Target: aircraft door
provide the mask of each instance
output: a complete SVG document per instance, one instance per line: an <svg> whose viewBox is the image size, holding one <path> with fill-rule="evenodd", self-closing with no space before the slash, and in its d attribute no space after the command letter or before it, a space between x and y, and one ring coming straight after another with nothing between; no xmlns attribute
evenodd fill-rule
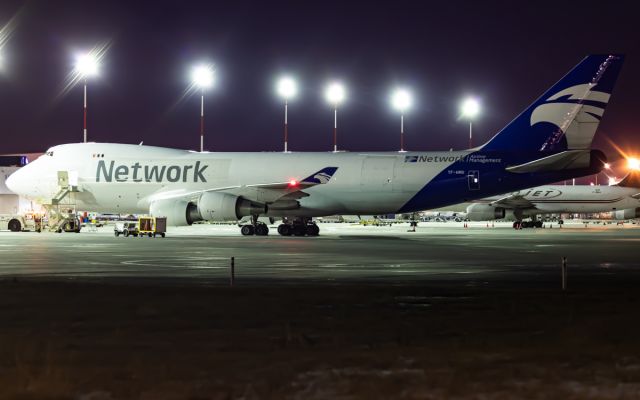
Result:
<svg viewBox="0 0 640 400"><path fill-rule="evenodd" d="M469 190L479 190L480 188L480 177L479 170L469 170L467 173L468 182L468 186Z"/></svg>
<svg viewBox="0 0 640 400"><path fill-rule="evenodd" d="M361 179L361 187L366 190L388 191L392 191L393 183L394 166L396 157L382 156L371 156L365 158L362 166Z"/></svg>

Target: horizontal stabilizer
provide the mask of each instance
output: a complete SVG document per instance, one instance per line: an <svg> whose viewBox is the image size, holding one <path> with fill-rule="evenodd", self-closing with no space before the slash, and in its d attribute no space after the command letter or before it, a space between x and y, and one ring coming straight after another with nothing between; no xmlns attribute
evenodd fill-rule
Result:
<svg viewBox="0 0 640 400"><path fill-rule="evenodd" d="M598 161L603 162L604 156L599 151L587 150L569 150L525 163L523 164L507 167L506 170L515 173L530 173L551 172L565 170L588 168L592 165L592 161L595 156Z"/></svg>

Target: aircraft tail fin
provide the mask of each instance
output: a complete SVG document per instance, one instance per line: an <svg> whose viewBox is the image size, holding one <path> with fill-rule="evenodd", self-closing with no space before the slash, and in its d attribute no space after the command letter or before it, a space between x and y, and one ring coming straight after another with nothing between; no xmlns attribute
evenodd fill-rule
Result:
<svg viewBox="0 0 640 400"><path fill-rule="evenodd" d="M618 184L617 182L617 186L624 187L640 188L640 170L631 170Z"/></svg>
<svg viewBox="0 0 640 400"><path fill-rule="evenodd" d="M482 147L483 150L520 150L554 152L589 149L610 97L624 60L624 55L589 55L497 134Z"/></svg>

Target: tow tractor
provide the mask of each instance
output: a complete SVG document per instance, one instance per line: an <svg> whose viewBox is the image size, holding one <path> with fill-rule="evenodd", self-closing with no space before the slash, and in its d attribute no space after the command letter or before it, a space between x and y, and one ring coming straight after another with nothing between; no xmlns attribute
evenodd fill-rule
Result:
<svg viewBox="0 0 640 400"><path fill-rule="evenodd" d="M30 231L41 232L42 228L42 216L35 213L28 213L24 214L0 214L0 230L8 230L13 232Z"/></svg>

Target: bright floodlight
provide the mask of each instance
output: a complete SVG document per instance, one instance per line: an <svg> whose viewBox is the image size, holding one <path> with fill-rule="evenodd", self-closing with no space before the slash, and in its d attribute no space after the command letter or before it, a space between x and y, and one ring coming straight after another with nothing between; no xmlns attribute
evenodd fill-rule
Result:
<svg viewBox="0 0 640 400"><path fill-rule="evenodd" d="M83 77L88 77L97 75L98 73L99 66L97 57L91 53L79 55L76 58L75 68L78 73Z"/></svg>
<svg viewBox="0 0 640 400"><path fill-rule="evenodd" d="M629 169L636 170L640 170L640 160L632 157L627 159Z"/></svg>
<svg viewBox="0 0 640 400"><path fill-rule="evenodd" d="M611 167L610 163L604 163L603 168L604 166L604 169L610 170L611 168Z"/></svg>
<svg viewBox="0 0 640 400"><path fill-rule="evenodd" d="M325 93L327 101L332 104L336 105L340 103L344 100L345 96L345 89L341 84L336 82L331 84L327 87L326 93Z"/></svg>
<svg viewBox="0 0 640 400"><path fill-rule="evenodd" d="M277 84L277 91L279 95L285 99L289 99L293 97L297 94L297 86L295 80L290 77L282 77Z"/></svg>
<svg viewBox="0 0 640 400"><path fill-rule="evenodd" d="M412 98L411 94L408 90L402 89L397 89L393 92L391 101L393 108L401 112L403 112L411 107L412 102Z"/></svg>
<svg viewBox="0 0 640 400"><path fill-rule="evenodd" d="M192 73L192 80L195 85L201 88L208 88L212 86L214 82L214 76L213 69L208 65L200 65L193 68Z"/></svg>
<svg viewBox="0 0 640 400"><path fill-rule="evenodd" d="M616 178L614 177L610 177L609 176L608 181L609 186L612 186L616 184L617 182Z"/></svg>
<svg viewBox="0 0 640 400"><path fill-rule="evenodd" d="M471 119L475 117L479 112L480 110L480 106L477 100L476 100L472 98L468 98L463 102L461 107L462 115L463 117Z"/></svg>

